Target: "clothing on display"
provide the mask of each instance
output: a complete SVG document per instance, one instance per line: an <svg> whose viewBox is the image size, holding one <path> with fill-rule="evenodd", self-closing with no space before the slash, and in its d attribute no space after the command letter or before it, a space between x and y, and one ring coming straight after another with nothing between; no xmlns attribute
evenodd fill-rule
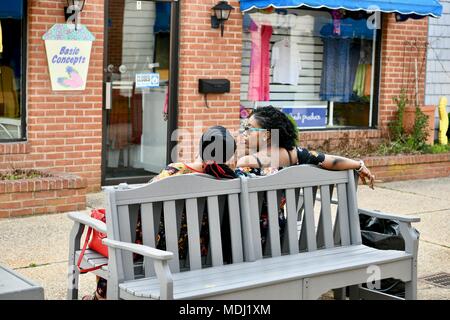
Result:
<svg viewBox="0 0 450 320"><path fill-rule="evenodd" d="M18 118L20 111L15 78L13 69L8 66L0 66L0 105L3 105L3 116L9 118Z"/></svg>
<svg viewBox="0 0 450 320"><path fill-rule="evenodd" d="M130 144L134 144L139 145L141 144L142 128L143 106L142 108L142 93L135 92L131 100L130 121L131 119L131 131Z"/></svg>
<svg viewBox="0 0 450 320"><path fill-rule="evenodd" d="M365 73L366 71L365 77L364 92L364 96L370 96L371 94L371 89L372 83L371 85L372 73L372 65L367 63Z"/></svg>
<svg viewBox="0 0 450 320"><path fill-rule="evenodd" d="M270 41L273 30L272 26L268 25L258 25L252 21L250 29L251 33L251 53L250 66L249 81L248 100L253 101L270 101Z"/></svg>
<svg viewBox="0 0 450 320"><path fill-rule="evenodd" d="M366 65L362 64L359 64L357 68L355 79L353 87L353 91L355 92L357 96L363 96L364 92L365 81L366 71Z"/></svg>
<svg viewBox="0 0 450 320"><path fill-rule="evenodd" d="M372 43L373 35L373 30L368 29L366 19L356 20L349 18L339 20L339 35L336 34L336 25L333 23L329 23L323 26L320 32L323 43L323 61L320 91L319 97L323 100L347 103L356 99L355 95L359 97L370 95L371 83Z"/></svg>
<svg viewBox="0 0 450 320"><path fill-rule="evenodd" d="M371 41L361 40L361 45L359 63L356 73L355 81L353 86L353 90L355 94L359 97L370 96L371 90L372 64L371 66L372 54L372 45Z"/></svg>
<svg viewBox="0 0 450 320"><path fill-rule="evenodd" d="M341 102L349 102L353 93L353 86L355 79L360 53L360 43L356 42L349 38L331 38L323 38L323 62L320 89L319 95L322 100Z"/></svg>
<svg viewBox="0 0 450 320"><path fill-rule="evenodd" d="M272 53L271 64L273 68L273 83L279 83L284 84L297 85L298 83L301 68L300 51L295 39L286 37L281 40L275 43L272 48Z"/></svg>
<svg viewBox="0 0 450 320"><path fill-rule="evenodd" d="M0 23L0 53L4 52L3 51L3 38L2 33L1 20Z"/></svg>
<svg viewBox="0 0 450 320"><path fill-rule="evenodd" d="M354 80L353 90L356 95L360 97L366 96L370 96L371 92L371 83L372 69L372 65L370 64L359 64L356 73L355 82Z"/></svg>
<svg viewBox="0 0 450 320"><path fill-rule="evenodd" d="M129 142L129 122L130 110L129 106L130 102L130 98L122 96L119 92L113 92L113 103L111 111L110 111L108 127L109 127L108 138L111 149L123 149L128 146Z"/></svg>

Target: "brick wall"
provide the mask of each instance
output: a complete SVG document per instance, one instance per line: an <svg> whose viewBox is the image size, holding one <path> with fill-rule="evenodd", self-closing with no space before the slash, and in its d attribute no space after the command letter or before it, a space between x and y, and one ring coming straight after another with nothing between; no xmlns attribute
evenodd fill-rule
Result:
<svg viewBox="0 0 450 320"><path fill-rule="evenodd" d="M24 143L0 144L0 169L9 169L13 166L17 168L25 168L48 169L54 172L74 173L86 178L90 191L99 190L101 173L102 113L103 45L103 20L104 0L88 0L81 15L81 21L94 35L96 39L93 43L91 54L87 85L84 91L52 92L43 36L55 23L64 23L64 10L65 0L28 0L28 30L27 101L28 140Z"/></svg>
<svg viewBox="0 0 450 320"><path fill-rule="evenodd" d="M375 176L377 180L384 182L417 179L424 179L444 177L448 177L450 174L450 153L444 154L409 155L390 156L386 157L375 157L365 158L364 160L367 166Z"/></svg>
<svg viewBox="0 0 450 320"><path fill-rule="evenodd" d="M35 179L16 181L10 180L4 181L0 181L0 218L7 218L28 215L55 213L82 210L86 208L86 179L66 173L64 174L56 174L50 177Z"/></svg>
<svg viewBox="0 0 450 320"><path fill-rule="evenodd" d="M200 135L206 128L215 125L222 125L233 131L239 129L240 84L242 45L242 15L239 10L239 1L228 2L237 9L232 11L229 19L225 25L224 37L221 37L220 29L212 29L210 19L212 13L210 9L216 4L217 0L191 0L180 2L181 8L180 28L179 95L179 119L178 124L183 140L179 149L180 153L179 158L185 160L192 159L197 151L197 143ZM209 110L205 105L204 96L198 93L198 82L199 78L225 78L231 80L231 92L224 94L208 95ZM194 150L189 146L194 146Z"/></svg>

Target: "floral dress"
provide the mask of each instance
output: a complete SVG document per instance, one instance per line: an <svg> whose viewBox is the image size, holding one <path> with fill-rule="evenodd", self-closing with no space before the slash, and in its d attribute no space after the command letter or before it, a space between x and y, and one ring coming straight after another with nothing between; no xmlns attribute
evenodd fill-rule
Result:
<svg viewBox="0 0 450 320"><path fill-rule="evenodd" d="M151 183L172 176L184 174L201 173L201 171L196 170L184 163L171 163L149 182ZM182 211L181 217L180 234L178 239L179 259L182 260L186 259L188 251L188 236L187 227L186 212ZM204 211L200 231L200 237L201 255L206 256L208 252L209 236L207 213ZM164 214L161 217L158 233L156 237L156 248L162 250L166 250L166 243L164 223ZM142 244L142 235L141 216L139 213L136 229L136 243ZM139 256L135 255L135 261Z"/></svg>

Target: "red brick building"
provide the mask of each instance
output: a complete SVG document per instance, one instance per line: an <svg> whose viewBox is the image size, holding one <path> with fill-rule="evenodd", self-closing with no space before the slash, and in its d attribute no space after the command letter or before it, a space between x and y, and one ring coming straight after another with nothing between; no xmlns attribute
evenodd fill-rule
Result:
<svg viewBox="0 0 450 320"><path fill-rule="evenodd" d="M327 121L318 127L303 127L300 136L302 144L318 146L327 139L337 143L341 138L378 140L386 134L388 122L394 118L397 108L392 98L400 93L401 88L415 83L415 57L419 62L417 95L420 105L424 102L424 73L420 69L425 59L429 17L397 22L394 13L381 13L380 27L367 42L371 45L372 80L368 102L334 102L334 119L330 114L330 103L321 99L323 86L324 47L318 43L322 30L306 25L311 22L315 27L319 20L321 28L335 22L330 9L295 8L284 11L253 10L244 15L239 9L239 1L229 1L234 8L225 24L223 37L218 29L211 27L212 7L218 2L211 0L167 1L163 2L126 0L86 0L80 14L80 22L95 36L92 46L85 89L57 91L52 88L44 35L56 24L65 24L66 0L17 0L19 7L0 5L0 21L3 27L3 65L16 65L15 90L17 102L15 115L6 115L7 106L0 110L7 135L0 136L0 169L29 168L79 176L78 189L86 187L88 192L98 191L102 185L147 180L167 162L175 143L170 138L174 129L181 129L178 159L191 159L197 151L185 142L191 141L196 146L197 137L207 126L223 125L236 133L240 128L240 105L247 107L269 104L299 107L310 106L324 109ZM258 26L273 24L270 46L282 38L299 39L301 68L299 81L292 85L270 83L271 100L249 101L249 64L253 58L251 51L252 26L245 20L250 16ZM210 94L206 97L198 91L198 79L226 79L230 80L230 93ZM297 33L283 31L284 25L276 25L273 15L300 17L306 26ZM341 10L342 19L367 20L370 15L359 11L359 17ZM448 155L436 172L436 176L448 174ZM159 74L159 87L153 87L148 83L150 74ZM15 40L21 49L8 57L7 52L12 50ZM31 192L31 187L8 187L3 188ZM8 38L8 31L15 29L16 40ZM68 209L68 201L61 201L59 210ZM346 20L340 20L340 27L344 33ZM58 184L68 183L65 177ZM295 31L295 23L288 28ZM13 64L13 55L19 56ZM76 205L82 206L82 199Z"/></svg>

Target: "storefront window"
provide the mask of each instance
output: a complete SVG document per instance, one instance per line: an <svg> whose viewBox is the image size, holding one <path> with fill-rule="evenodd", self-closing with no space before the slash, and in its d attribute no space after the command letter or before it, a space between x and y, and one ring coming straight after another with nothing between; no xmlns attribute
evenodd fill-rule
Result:
<svg viewBox="0 0 450 320"><path fill-rule="evenodd" d="M243 24L243 49L241 95L241 108L249 109L269 105L281 108L295 119L300 129L352 127L369 127L374 124L373 113L374 97L376 93L375 72L377 30L371 23L371 18L366 12L354 12L339 10L276 9L276 10L255 10L244 15Z"/></svg>
<svg viewBox="0 0 450 320"><path fill-rule="evenodd" d="M23 59L25 52L24 47L26 30L24 13L25 1L1 1L0 4L0 141L21 139L24 135L24 121L22 120L24 99L24 76L25 68Z"/></svg>

